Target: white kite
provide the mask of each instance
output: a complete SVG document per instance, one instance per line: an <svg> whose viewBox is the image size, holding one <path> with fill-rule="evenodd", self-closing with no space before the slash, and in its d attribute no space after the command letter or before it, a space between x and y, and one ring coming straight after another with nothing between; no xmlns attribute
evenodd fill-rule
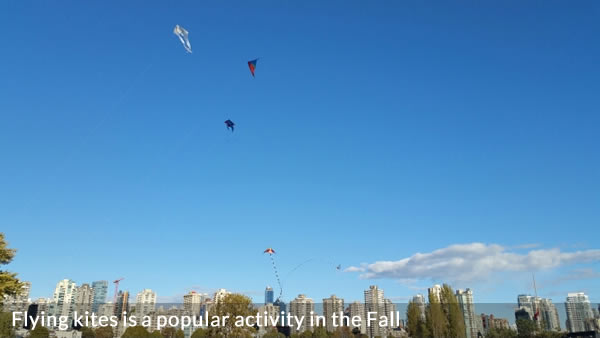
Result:
<svg viewBox="0 0 600 338"><path fill-rule="evenodd" d="M184 28L178 25L176 25L173 31L175 35L177 35L187 52L192 53L191 45L188 38L188 31L184 29Z"/></svg>

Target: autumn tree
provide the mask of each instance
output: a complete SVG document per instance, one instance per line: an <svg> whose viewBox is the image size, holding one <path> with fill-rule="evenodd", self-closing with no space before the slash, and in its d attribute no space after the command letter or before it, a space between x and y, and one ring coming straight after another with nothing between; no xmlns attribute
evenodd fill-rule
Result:
<svg viewBox="0 0 600 338"><path fill-rule="evenodd" d="M96 338L96 335L93 329L88 327L82 327L81 330L81 338Z"/></svg>
<svg viewBox="0 0 600 338"><path fill-rule="evenodd" d="M195 330L192 335L191 338L201 338L210 337L209 332L209 330L204 328L199 328Z"/></svg>
<svg viewBox="0 0 600 338"><path fill-rule="evenodd" d="M163 336L159 330L155 330L150 334L149 338L163 338Z"/></svg>
<svg viewBox="0 0 600 338"><path fill-rule="evenodd" d="M0 337L10 337L14 336L14 328L12 324L12 317L11 313L1 313L0 311Z"/></svg>
<svg viewBox="0 0 600 338"><path fill-rule="evenodd" d="M349 327L343 326L344 327L339 327L332 333L331 337L336 338L354 338L354 334L352 332Z"/></svg>
<svg viewBox="0 0 600 338"><path fill-rule="evenodd" d="M429 293L429 304L426 311L426 324L428 332L434 337L447 337L448 324L447 317L446 317L441 303L437 296L431 291Z"/></svg>
<svg viewBox="0 0 600 338"><path fill-rule="evenodd" d="M15 277L18 274L5 271L0 268L0 306L5 296L9 296L18 294L22 289L23 284ZM14 249L9 249L3 233L0 233L0 266L5 265L10 263L14 257L16 250Z"/></svg>
<svg viewBox="0 0 600 338"><path fill-rule="evenodd" d="M441 297L441 301L443 305L444 313L445 314L448 327L447 332L448 337L462 338L466 337L466 329L462 312L455 295L454 292L450 286L445 283L442 288Z"/></svg>
<svg viewBox="0 0 600 338"><path fill-rule="evenodd" d="M486 338L516 338L518 334L514 330L506 328L491 328L487 331L486 336Z"/></svg>
<svg viewBox="0 0 600 338"><path fill-rule="evenodd" d="M208 337L245 337L250 338L254 336L256 332L255 328L251 326L239 326L235 325L237 316L246 317L256 315L256 311L253 306L250 298L241 294L228 294L216 303L213 307L211 312L211 316L218 316L222 318L228 316L229 319L225 321L224 325L217 327L208 327Z"/></svg>
<svg viewBox="0 0 600 338"><path fill-rule="evenodd" d="M124 333L122 337L131 338L148 338L152 335L148 332L148 330L142 326L138 325L139 326L132 326L127 328Z"/></svg>
<svg viewBox="0 0 600 338"><path fill-rule="evenodd" d="M361 329L357 327L356 327L352 329L352 333L355 337L356 338L368 338L368 336L366 335L361 333Z"/></svg>
<svg viewBox="0 0 600 338"><path fill-rule="evenodd" d="M550 331L543 331L538 333L534 336L537 338L561 338L565 337L565 334L561 333L562 332Z"/></svg>
<svg viewBox="0 0 600 338"><path fill-rule="evenodd" d="M407 317L407 328L409 337L428 337L429 334L426 323L422 315L420 305L411 301L408 305L406 319Z"/></svg>
<svg viewBox="0 0 600 338"><path fill-rule="evenodd" d="M164 327L160 332L163 338L175 338L176 336L176 332L177 332L176 328L172 327Z"/></svg>
<svg viewBox="0 0 600 338"><path fill-rule="evenodd" d="M29 337L30 338L48 338L50 335L50 333L48 329L42 326L38 326L30 332Z"/></svg>
<svg viewBox="0 0 600 338"><path fill-rule="evenodd" d="M278 330L274 328L270 328L262 337L263 338L285 338L285 336L284 334L277 331Z"/></svg>
<svg viewBox="0 0 600 338"><path fill-rule="evenodd" d="M312 332L309 330L307 330L300 333L299 337L304 338L312 338L314 337Z"/></svg>
<svg viewBox="0 0 600 338"><path fill-rule="evenodd" d="M95 329L94 333L96 338L112 338L114 337L112 328L108 326L104 327L100 327L96 329Z"/></svg>
<svg viewBox="0 0 600 338"><path fill-rule="evenodd" d="M518 337L526 338L533 337L534 337L535 331L535 325L534 321L526 319L518 319L516 322Z"/></svg>
<svg viewBox="0 0 600 338"><path fill-rule="evenodd" d="M321 326L317 326L319 327L314 327L312 334L312 338L328 338L329 336L327 331L325 327Z"/></svg>

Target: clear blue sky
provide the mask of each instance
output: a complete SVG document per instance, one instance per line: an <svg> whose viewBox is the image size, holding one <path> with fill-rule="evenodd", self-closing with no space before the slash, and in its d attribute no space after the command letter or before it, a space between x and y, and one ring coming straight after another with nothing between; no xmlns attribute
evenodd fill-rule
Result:
<svg viewBox="0 0 600 338"><path fill-rule="evenodd" d="M261 251L273 246L288 301L300 292L319 300L334 293L349 300L360 299L367 286L377 283L389 296L399 301L440 280L426 276L408 282L391 278L361 279L357 273L335 271L335 265L352 266L384 260L396 260L458 244L481 243L501 245L512 253L525 255L534 248L572 252L598 249L600 206L600 86L599 3L595 1L469 1L452 4L445 1L35 1L8 0L0 3L0 191L0 228L19 253L9 268L33 283L32 297L50 296L58 279L70 278L79 283L125 277L121 287L134 293L150 287L163 297L181 295L192 288L209 290L221 287L244 292L261 301L265 285L276 285L269 260ZM583 291L600 300L597 259L539 270L540 295L563 301L567 292ZM530 271L508 271L457 286L474 288L476 302L514 302L518 293L532 292ZM188 29L194 54L187 54L171 30L177 23ZM259 57L255 80L250 76L246 61ZM236 133L227 132L223 120L236 121ZM299 263L320 256L289 274Z"/></svg>

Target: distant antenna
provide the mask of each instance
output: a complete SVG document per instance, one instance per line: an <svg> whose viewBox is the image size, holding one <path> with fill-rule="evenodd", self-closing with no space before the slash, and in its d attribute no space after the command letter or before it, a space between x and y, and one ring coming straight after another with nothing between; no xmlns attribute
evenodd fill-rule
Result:
<svg viewBox="0 0 600 338"><path fill-rule="evenodd" d="M535 296L532 306L533 304L534 316L534 321L536 321L537 323L539 316L539 307L538 300L537 289L535 279L535 274L532 272L533 283L535 295ZM534 333L537 328L537 324L535 328L534 329Z"/></svg>

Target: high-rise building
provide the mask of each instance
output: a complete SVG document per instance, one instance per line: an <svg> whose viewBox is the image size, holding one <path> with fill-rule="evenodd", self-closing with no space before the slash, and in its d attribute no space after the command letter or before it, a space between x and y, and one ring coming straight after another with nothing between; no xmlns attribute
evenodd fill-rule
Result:
<svg viewBox="0 0 600 338"><path fill-rule="evenodd" d="M437 284L430 288L428 288L429 297L430 299L429 298L430 303L432 301L431 297L432 297L439 303L441 303L442 286Z"/></svg>
<svg viewBox="0 0 600 338"><path fill-rule="evenodd" d="M265 290L265 304L272 304L274 301L274 293L273 289L269 286L267 286Z"/></svg>
<svg viewBox="0 0 600 338"><path fill-rule="evenodd" d="M259 336L261 336L270 328L275 327L279 325L281 321L277 321L276 325L272 325L272 321L275 321L276 319L281 317L279 307L271 303L268 303L258 307L258 312L261 316L265 316L268 318L265 326L263 325L259 326Z"/></svg>
<svg viewBox="0 0 600 338"><path fill-rule="evenodd" d="M491 329L509 329L510 327L508 320L504 318L495 318L493 314L488 315L482 314L481 315L481 328L482 333L486 333L487 332Z"/></svg>
<svg viewBox="0 0 600 338"><path fill-rule="evenodd" d="M56 316L66 316L68 319L69 324L73 317L73 313L75 309L76 298L77 294L77 289L76 284L73 280L65 279L58 282L56 286L51 304L49 304L49 314Z"/></svg>
<svg viewBox="0 0 600 338"><path fill-rule="evenodd" d="M119 291L117 295L116 303L114 306L114 315L120 320L122 320L124 313L129 313L129 292L127 291Z"/></svg>
<svg viewBox="0 0 600 338"><path fill-rule="evenodd" d="M398 317L397 310L397 306L389 299L385 299L384 297L384 315L387 316L388 320L388 325L386 329L391 330L396 328L398 323L397 324L396 320Z"/></svg>
<svg viewBox="0 0 600 338"><path fill-rule="evenodd" d="M591 305L588 296L581 292L579 293L568 293L565 304L566 311L567 317L567 329L571 332L579 332L586 331L586 321L593 318L593 314L591 309Z"/></svg>
<svg viewBox="0 0 600 338"><path fill-rule="evenodd" d="M551 299L541 298L540 301L540 319L543 326L542 328L547 331L560 331L560 323L557 309L556 308Z"/></svg>
<svg viewBox="0 0 600 338"><path fill-rule="evenodd" d="M94 281L92 284L92 288L94 293L93 298L92 310L94 313L98 313L100 305L106 303L107 298L108 286L108 281L105 280L101 281Z"/></svg>
<svg viewBox="0 0 600 338"><path fill-rule="evenodd" d="M81 315L85 315L85 312L91 313L92 309L94 292L92 288L89 284L85 283L77 288L76 305L76 311Z"/></svg>
<svg viewBox="0 0 600 338"><path fill-rule="evenodd" d="M52 303L52 299L48 298L39 298L33 303L38 305L38 313L41 314L42 312L46 315L47 314L51 314L50 311L50 304Z"/></svg>
<svg viewBox="0 0 600 338"><path fill-rule="evenodd" d="M466 334L466 338L477 338L479 333L476 314L475 313L475 308L473 300L473 292L469 289L464 290L458 289L456 292L456 296L463 315L465 326Z"/></svg>
<svg viewBox="0 0 600 338"><path fill-rule="evenodd" d="M314 313L314 301L310 298L306 297L304 294L300 294L300 295L290 302L290 315L299 319L304 318L301 327L294 327L295 320L292 320L292 330L296 330L298 332L303 332L310 328L310 320Z"/></svg>
<svg viewBox="0 0 600 338"><path fill-rule="evenodd" d="M529 295L520 294L522 295L518 295L518 308L526 311L531 319L533 320L536 313L539 308L540 298Z"/></svg>
<svg viewBox="0 0 600 338"><path fill-rule="evenodd" d="M149 289L145 289L137 294L136 299L136 316L140 318L149 314L155 311L156 301L156 293Z"/></svg>
<svg viewBox="0 0 600 338"><path fill-rule="evenodd" d="M341 323L340 319L343 314L344 308L344 300L339 298L333 294L331 297L323 299L323 314L325 318L326 323L325 327L328 332L333 332L339 327ZM336 314L337 319L335 323L336 326L334 328L333 314Z"/></svg>
<svg viewBox="0 0 600 338"><path fill-rule="evenodd" d="M285 326L284 323L284 318L283 318L287 313L287 308L286 303L279 299L278 299L272 304L275 306L279 308L279 312L282 313L282 312L285 314L281 315L281 326Z"/></svg>
<svg viewBox="0 0 600 338"><path fill-rule="evenodd" d="M99 316L104 316L109 317L114 315L115 311L115 303L114 305L111 301L107 301L109 302L98 304L98 308L96 314Z"/></svg>
<svg viewBox="0 0 600 338"><path fill-rule="evenodd" d="M551 299L544 298L527 295L518 295L518 309L527 312L530 319L535 321L538 328L551 331L560 331L560 325L557 311ZM520 315L525 318L524 314Z"/></svg>
<svg viewBox="0 0 600 338"><path fill-rule="evenodd" d="M378 325L378 319L382 316L386 315L385 313L385 309L384 292L375 285L371 285L368 290L364 290L365 311L365 315L372 313L372 318L376 318L377 320L373 322L367 322L367 335L370 337L382 336L386 336L387 329L383 328Z"/></svg>
<svg viewBox="0 0 600 338"><path fill-rule="evenodd" d="M24 303L29 303L29 299L31 287L31 282L25 281L24 281L22 285L21 291L18 296L19 297L18 300Z"/></svg>
<svg viewBox="0 0 600 338"><path fill-rule="evenodd" d="M354 318L360 318L360 326L356 326L352 325L352 322L349 323L351 328L357 327L361 328L360 329L361 334L366 334L367 330L366 321L365 307L364 304L357 301L355 301L349 305L349 316L351 321L353 317Z"/></svg>
<svg viewBox="0 0 600 338"><path fill-rule="evenodd" d="M222 300L228 295L232 293L230 292L225 289L221 288L216 291L213 297L213 302L216 304L222 301Z"/></svg>
<svg viewBox="0 0 600 338"><path fill-rule="evenodd" d="M516 309L515 310L515 321L521 320L525 320L529 321L534 319L530 316L530 314L525 308L521 307Z"/></svg>
<svg viewBox="0 0 600 338"><path fill-rule="evenodd" d="M187 312L197 315L200 315L202 306L208 297L207 293L198 293L192 290L191 292L183 296L184 308Z"/></svg>
<svg viewBox="0 0 600 338"><path fill-rule="evenodd" d="M426 307L426 303L424 295L420 294L416 294L412 299L412 303L414 303L419 309L421 315L421 319L424 320L425 320L426 316L426 311L425 313Z"/></svg>
<svg viewBox="0 0 600 338"><path fill-rule="evenodd" d="M22 287L20 292L16 295L5 296L4 300L0 303L3 307L5 312L24 312L28 307L30 302L29 298L31 286L31 282L23 282ZM2 308L0 306L0 311Z"/></svg>

